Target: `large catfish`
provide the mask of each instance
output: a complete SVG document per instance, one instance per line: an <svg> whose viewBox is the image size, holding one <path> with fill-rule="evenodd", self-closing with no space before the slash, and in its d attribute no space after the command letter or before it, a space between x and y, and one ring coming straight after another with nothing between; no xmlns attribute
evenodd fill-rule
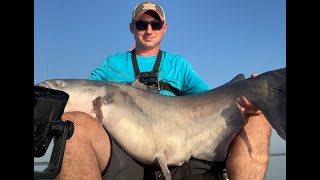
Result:
<svg viewBox="0 0 320 180"><path fill-rule="evenodd" d="M129 85L111 82L73 79L61 79L47 80L36 85L63 91L70 95L65 111L83 111L97 118L110 134L127 153L140 162L147 164L159 164L167 179L172 179L168 167L172 165L179 166L186 162L192 157L199 159L211 161L220 161L225 159L230 142L245 124L236 104L236 98L244 96L258 106L281 138L286 139L286 68L261 73L255 78L237 78L221 86L200 94L174 97L165 96L142 90Z"/></svg>

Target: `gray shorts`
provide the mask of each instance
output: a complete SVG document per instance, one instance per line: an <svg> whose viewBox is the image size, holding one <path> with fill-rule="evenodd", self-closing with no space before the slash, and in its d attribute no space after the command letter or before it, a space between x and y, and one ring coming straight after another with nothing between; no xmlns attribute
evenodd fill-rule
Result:
<svg viewBox="0 0 320 180"><path fill-rule="evenodd" d="M150 166L142 164L129 156L117 143L109 134L111 145L111 156L105 172L103 175L103 180L144 180L148 180L165 179L160 167ZM220 179L221 174L220 173L221 167L219 171L213 169L219 169L217 168L213 168L214 165L210 164L210 163L195 159L191 159L191 160L181 166L177 167L169 167L173 180L191 180L195 179L199 180L210 179Z"/></svg>

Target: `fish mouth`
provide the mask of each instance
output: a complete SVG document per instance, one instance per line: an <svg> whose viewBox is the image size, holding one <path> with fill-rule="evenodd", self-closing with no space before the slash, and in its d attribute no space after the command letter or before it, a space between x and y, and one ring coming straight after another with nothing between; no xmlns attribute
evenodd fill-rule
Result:
<svg viewBox="0 0 320 180"><path fill-rule="evenodd" d="M50 85L48 83L44 83L43 82L36 84L38 86L47 88L52 89Z"/></svg>

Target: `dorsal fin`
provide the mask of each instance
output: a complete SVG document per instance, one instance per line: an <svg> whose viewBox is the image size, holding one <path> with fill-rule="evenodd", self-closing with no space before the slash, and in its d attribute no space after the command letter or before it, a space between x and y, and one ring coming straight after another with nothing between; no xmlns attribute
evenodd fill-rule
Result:
<svg viewBox="0 0 320 180"><path fill-rule="evenodd" d="M226 83L225 84L225 85L229 84L242 80L246 79L245 78L244 74L238 74L238 75L233 78L233 79Z"/></svg>

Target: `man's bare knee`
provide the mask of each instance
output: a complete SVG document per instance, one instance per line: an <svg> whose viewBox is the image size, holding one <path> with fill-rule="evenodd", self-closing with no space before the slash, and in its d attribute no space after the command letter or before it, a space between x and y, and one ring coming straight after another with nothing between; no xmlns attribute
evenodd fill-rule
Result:
<svg viewBox="0 0 320 180"><path fill-rule="evenodd" d="M86 113L79 111L74 111L70 112L67 112L63 113L61 118L62 118L63 121L69 120L73 122L77 122L75 123L80 124L95 123L97 122L95 118Z"/></svg>
<svg viewBox="0 0 320 180"><path fill-rule="evenodd" d="M73 136L67 141L69 148L81 148L77 146L82 143L89 143L93 148L97 157L99 165L101 171L103 171L109 161L111 148L109 136L103 127L99 124L95 118L86 113L77 111L75 112L67 112L62 115L61 119L64 121L68 120L74 122L74 131ZM75 147L71 144L74 144L78 147Z"/></svg>

